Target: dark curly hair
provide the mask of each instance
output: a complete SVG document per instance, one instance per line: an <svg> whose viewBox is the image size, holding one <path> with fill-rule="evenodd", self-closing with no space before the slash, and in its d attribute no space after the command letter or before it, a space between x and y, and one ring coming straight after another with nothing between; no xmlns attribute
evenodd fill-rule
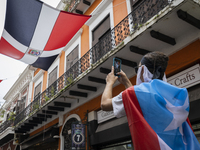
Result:
<svg viewBox="0 0 200 150"><path fill-rule="evenodd" d="M148 53L142 58L141 63L141 64L146 66L150 72L154 75L153 78L154 79L161 79L161 81L164 75L164 73L167 67L169 58L166 54L163 53L158 51L155 51L153 52Z"/></svg>

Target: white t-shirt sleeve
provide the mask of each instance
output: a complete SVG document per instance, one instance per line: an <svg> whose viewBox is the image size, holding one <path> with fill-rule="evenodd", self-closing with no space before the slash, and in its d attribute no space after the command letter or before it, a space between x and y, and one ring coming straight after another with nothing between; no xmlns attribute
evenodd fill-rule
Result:
<svg viewBox="0 0 200 150"><path fill-rule="evenodd" d="M126 114L123 103L122 96L122 91L120 94L112 98L112 102L113 110L115 117L119 118L125 116Z"/></svg>

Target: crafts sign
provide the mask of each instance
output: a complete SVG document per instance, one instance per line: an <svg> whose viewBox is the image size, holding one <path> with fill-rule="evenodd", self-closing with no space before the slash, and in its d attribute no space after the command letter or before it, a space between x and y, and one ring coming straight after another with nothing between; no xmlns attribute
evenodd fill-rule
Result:
<svg viewBox="0 0 200 150"><path fill-rule="evenodd" d="M72 137L72 150L85 150L85 125L81 124L72 124L72 135L71 133Z"/></svg>

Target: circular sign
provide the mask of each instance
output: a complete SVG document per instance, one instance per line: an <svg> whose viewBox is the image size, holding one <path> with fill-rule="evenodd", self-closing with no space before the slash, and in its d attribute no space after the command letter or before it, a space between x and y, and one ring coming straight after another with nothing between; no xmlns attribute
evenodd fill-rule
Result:
<svg viewBox="0 0 200 150"><path fill-rule="evenodd" d="M77 133L75 133L72 138L73 142L78 145L83 143L84 141L84 135L81 133L75 134Z"/></svg>

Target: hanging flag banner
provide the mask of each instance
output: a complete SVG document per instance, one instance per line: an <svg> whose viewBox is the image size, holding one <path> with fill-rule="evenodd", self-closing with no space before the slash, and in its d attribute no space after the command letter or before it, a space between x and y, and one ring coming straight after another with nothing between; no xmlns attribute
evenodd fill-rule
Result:
<svg viewBox="0 0 200 150"><path fill-rule="evenodd" d="M58 10L40 1L36 0L7 0L6 16L4 29L2 35L0 42L0 53L13 58L32 65L34 67L40 68L44 70L48 70L48 69L60 53L64 47L91 16L80 15Z"/></svg>
<svg viewBox="0 0 200 150"><path fill-rule="evenodd" d="M71 136L72 134L72 150L85 150L85 125L83 124L75 123L73 124L72 125L72 131Z"/></svg>

